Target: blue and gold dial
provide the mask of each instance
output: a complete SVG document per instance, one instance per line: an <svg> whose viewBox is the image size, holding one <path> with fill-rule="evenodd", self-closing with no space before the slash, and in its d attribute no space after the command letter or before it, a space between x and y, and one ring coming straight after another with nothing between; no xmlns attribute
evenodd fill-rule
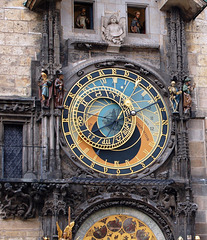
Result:
<svg viewBox="0 0 207 240"><path fill-rule="evenodd" d="M124 69L114 68L105 68L107 69L98 70L84 76L69 90L64 102L64 108L62 116L62 127L67 142L70 148L77 158L87 166L99 172L111 175L127 175L139 172L153 164L160 156L166 145L169 133L169 122L167 109L164 100L155 87L142 77L130 71Z"/></svg>

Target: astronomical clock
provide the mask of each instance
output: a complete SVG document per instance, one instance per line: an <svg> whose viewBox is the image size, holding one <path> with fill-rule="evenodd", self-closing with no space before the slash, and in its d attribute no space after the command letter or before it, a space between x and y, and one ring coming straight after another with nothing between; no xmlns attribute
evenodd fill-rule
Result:
<svg viewBox="0 0 207 240"><path fill-rule="evenodd" d="M141 172L147 168L150 168L162 155L166 147L169 136L170 122L168 108L162 95L156 88L153 83L135 72L120 68L101 68L103 69L93 71L79 78L72 86L69 90L65 98L64 107L62 114L62 129L68 146L78 161L80 161L85 167L106 175L117 176L126 176Z"/></svg>
<svg viewBox="0 0 207 240"><path fill-rule="evenodd" d="M163 240L194 239L195 213L198 207L193 201L188 136L188 122L191 112L190 103L185 111L183 103L185 77L188 73L184 22L179 8L172 8L171 1L165 1L170 7L161 13L156 1L145 1L140 5L134 0L129 4L124 0L122 5L115 3L111 4L116 10L108 11L107 1L56 1L28 0L23 4L31 10L36 11L41 21L41 48L31 64L31 98L0 98L0 139L2 146L0 169L2 173L0 184L0 213L4 219L15 218L27 219L35 218L39 225L38 239L97 240L131 239L144 240ZM133 12L140 12L142 22L146 28L139 34L130 32L130 22L134 19ZM154 25L152 15L159 19L166 19L166 30L160 29L161 21ZM79 28L76 19L91 20L87 28ZM122 21L129 24L117 24Z"/></svg>

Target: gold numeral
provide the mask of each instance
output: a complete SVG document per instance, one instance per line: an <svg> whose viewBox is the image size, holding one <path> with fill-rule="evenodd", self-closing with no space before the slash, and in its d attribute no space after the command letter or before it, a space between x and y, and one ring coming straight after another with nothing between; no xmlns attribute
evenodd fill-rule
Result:
<svg viewBox="0 0 207 240"><path fill-rule="evenodd" d="M142 151L146 154L150 154L149 153L146 149Z"/></svg>
<svg viewBox="0 0 207 240"><path fill-rule="evenodd" d="M94 168L95 164L95 163L92 162L90 166L92 168Z"/></svg>
<svg viewBox="0 0 207 240"><path fill-rule="evenodd" d="M69 119L67 118L63 118L62 121L64 122L68 122Z"/></svg>
<svg viewBox="0 0 207 240"><path fill-rule="evenodd" d="M130 170L132 174L134 172L132 168L130 166Z"/></svg>
<svg viewBox="0 0 207 240"><path fill-rule="evenodd" d="M78 145L82 143L84 141L81 139L80 138L77 142Z"/></svg>
<svg viewBox="0 0 207 240"><path fill-rule="evenodd" d="M84 155L80 155L79 159L80 157L81 161L84 157Z"/></svg>
<svg viewBox="0 0 207 240"><path fill-rule="evenodd" d="M163 120L162 123L162 125L167 125L168 124L168 120Z"/></svg>
<svg viewBox="0 0 207 240"><path fill-rule="evenodd" d="M119 161L114 161L114 165L115 167L119 167Z"/></svg>
<svg viewBox="0 0 207 240"><path fill-rule="evenodd" d="M89 74L87 75L88 79L88 80L92 80L92 76Z"/></svg>
<svg viewBox="0 0 207 240"><path fill-rule="evenodd" d="M72 149L73 149L77 146L75 144L71 144L70 147Z"/></svg>
<svg viewBox="0 0 207 240"><path fill-rule="evenodd" d="M125 71L125 72L124 76L127 77L129 76L129 71Z"/></svg>
<svg viewBox="0 0 207 240"><path fill-rule="evenodd" d="M130 165L129 160L125 160L126 166L129 166Z"/></svg>
<svg viewBox="0 0 207 240"><path fill-rule="evenodd" d="M149 91L152 87L151 85L150 85L145 88Z"/></svg>
<svg viewBox="0 0 207 240"><path fill-rule="evenodd" d="M149 146L153 147L154 146L154 142L152 141L153 142L149 142Z"/></svg>
<svg viewBox="0 0 207 240"><path fill-rule="evenodd" d="M98 155L95 155L93 158L93 160L96 160L98 157Z"/></svg>
<svg viewBox="0 0 207 240"><path fill-rule="evenodd" d="M102 71L104 70L99 70L98 73L99 71L99 76L102 76L106 74Z"/></svg>
<svg viewBox="0 0 207 240"><path fill-rule="evenodd" d="M74 94L70 92L69 95L69 97L74 98L75 94Z"/></svg>
<svg viewBox="0 0 207 240"><path fill-rule="evenodd" d="M80 88L83 86L82 84L78 82L76 85Z"/></svg>
<svg viewBox="0 0 207 240"><path fill-rule="evenodd" d="M142 166L143 167L145 168L147 166L143 163L140 163Z"/></svg>
<svg viewBox="0 0 207 240"><path fill-rule="evenodd" d="M112 69L112 74L117 74L117 73L116 69Z"/></svg>
<svg viewBox="0 0 207 240"><path fill-rule="evenodd" d="M166 110L165 106L164 108L160 108L161 112L166 111Z"/></svg>
<svg viewBox="0 0 207 240"><path fill-rule="evenodd" d="M117 175L120 175L120 169L116 169L118 170L116 171Z"/></svg>
<svg viewBox="0 0 207 240"><path fill-rule="evenodd" d="M161 99L159 95L158 95L153 99L156 101L160 99Z"/></svg>
<svg viewBox="0 0 207 240"><path fill-rule="evenodd" d="M89 148L85 148L84 151L85 155L86 154L89 152Z"/></svg>
<svg viewBox="0 0 207 240"><path fill-rule="evenodd" d="M104 167L104 173L107 173L108 172L108 168L106 167Z"/></svg>

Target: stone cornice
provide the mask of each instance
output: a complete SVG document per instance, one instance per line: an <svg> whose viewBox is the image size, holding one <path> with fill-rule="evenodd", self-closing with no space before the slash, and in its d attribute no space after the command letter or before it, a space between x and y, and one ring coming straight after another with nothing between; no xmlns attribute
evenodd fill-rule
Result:
<svg viewBox="0 0 207 240"><path fill-rule="evenodd" d="M160 10L163 11L167 11L171 9L173 7L178 7L181 11L182 16L185 21L189 21L196 18L204 9L207 5L207 1L205 0L181 0L183 1L177 0L161 0L160 5Z"/></svg>

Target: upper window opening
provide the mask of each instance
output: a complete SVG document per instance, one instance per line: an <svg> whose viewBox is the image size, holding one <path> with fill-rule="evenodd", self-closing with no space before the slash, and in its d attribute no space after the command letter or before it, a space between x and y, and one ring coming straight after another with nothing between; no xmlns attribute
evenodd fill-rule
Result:
<svg viewBox="0 0 207 240"><path fill-rule="evenodd" d="M74 2L74 27L78 29L92 29L94 28L93 23L93 3L78 2Z"/></svg>
<svg viewBox="0 0 207 240"><path fill-rule="evenodd" d="M145 34L146 33L145 24L145 8L135 7L129 7L128 5L127 9L128 15L128 32L131 33Z"/></svg>

